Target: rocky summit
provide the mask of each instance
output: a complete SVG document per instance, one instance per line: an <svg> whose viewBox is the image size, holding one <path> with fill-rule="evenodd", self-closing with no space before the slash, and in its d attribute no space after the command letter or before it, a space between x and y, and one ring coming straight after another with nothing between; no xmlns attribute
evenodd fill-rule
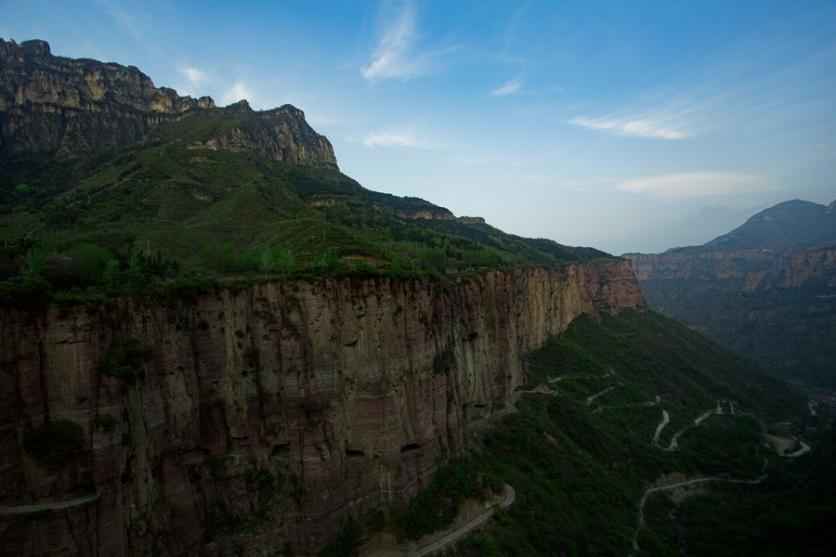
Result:
<svg viewBox="0 0 836 557"><path fill-rule="evenodd" d="M162 123L199 118L203 127L195 132L193 147L255 153L277 160L314 166L336 167L337 163L329 141L314 131L306 122L302 111L289 105L266 111L253 111L245 101L225 108L218 108L210 97L179 96L174 89L155 86L152 79L135 67L84 59L74 59L52 55L48 42L36 40L19 43L0 39L0 160L35 154L64 157L103 149L129 146L145 139ZM227 116L234 117L234 125L214 126L210 123Z"/></svg>

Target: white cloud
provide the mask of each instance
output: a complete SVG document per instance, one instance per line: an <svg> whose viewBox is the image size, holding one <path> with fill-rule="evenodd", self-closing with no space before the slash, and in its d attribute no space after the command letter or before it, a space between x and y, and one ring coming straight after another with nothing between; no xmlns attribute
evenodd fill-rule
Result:
<svg viewBox="0 0 836 557"><path fill-rule="evenodd" d="M222 100L224 104L231 104L246 99L251 106L255 103L255 98L252 91L244 81L236 81L229 89L223 93Z"/></svg>
<svg viewBox="0 0 836 557"><path fill-rule="evenodd" d="M522 83L517 79L519 78L514 77L507 82L501 86L491 91L491 95L496 96L507 96L515 93L519 91L522 87Z"/></svg>
<svg viewBox="0 0 836 557"><path fill-rule="evenodd" d="M400 147L417 149L434 150L443 149L444 145L416 134L412 129L405 129L403 130L388 130L369 133L363 138L362 143L367 147L373 148L380 147Z"/></svg>
<svg viewBox="0 0 836 557"><path fill-rule="evenodd" d="M408 58L407 53L416 39L415 26L415 8L411 1L405 2L397 16L388 24L369 64L361 70L363 77L372 82L381 79L392 78L407 79L417 75L418 69Z"/></svg>
<svg viewBox="0 0 836 557"><path fill-rule="evenodd" d="M179 69L180 73L184 75L190 82L192 87L198 87L209 80L208 76L206 72L197 68L191 67L183 67Z"/></svg>
<svg viewBox="0 0 836 557"><path fill-rule="evenodd" d="M714 172L695 172L658 175L627 180L619 183L616 187L622 191L644 194L656 197L679 198L732 195L737 194L762 191L769 188L761 176L751 174Z"/></svg>
<svg viewBox="0 0 836 557"><path fill-rule="evenodd" d="M646 138L668 140L677 140L687 138L690 134L683 129L671 126L663 122L639 118L602 118L594 119L581 116L570 119L569 123L589 129L611 131L619 135L632 136Z"/></svg>
<svg viewBox="0 0 836 557"><path fill-rule="evenodd" d="M439 66L439 57L457 49L456 45L447 45L432 49L420 51L415 47L420 37L416 29L416 10L412 0L405 0L400 9L386 25L369 63L361 69L361 75L371 83L387 79L408 80L429 73Z"/></svg>

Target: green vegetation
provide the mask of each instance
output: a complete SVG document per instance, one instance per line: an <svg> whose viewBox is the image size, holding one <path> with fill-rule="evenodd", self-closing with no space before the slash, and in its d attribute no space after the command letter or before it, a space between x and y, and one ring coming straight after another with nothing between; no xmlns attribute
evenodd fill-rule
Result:
<svg viewBox="0 0 836 557"><path fill-rule="evenodd" d="M61 419L47 422L25 434L23 446L33 457L49 468L57 468L67 463L82 450L84 443L84 431L79 425L69 420Z"/></svg>
<svg viewBox="0 0 836 557"><path fill-rule="evenodd" d="M131 339L126 342L115 344L109 349L101 369L101 372L105 375L118 378L125 380L131 380L137 377L137 370L142 364L150 359L153 354L151 348L143 345L134 339Z"/></svg>
<svg viewBox="0 0 836 557"><path fill-rule="evenodd" d="M95 423L96 429L106 432L112 432L118 426L119 420L110 413L98 414L95 419Z"/></svg>
<svg viewBox="0 0 836 557"><path fill-rule="evenodd" d="M126 149L60 161L32 158L4 163L0 169L0 198L11 200L0 207L0 305L39 305L55 296L57 301L106 303L110 295L127 293L179 295L215 288L217 281L312 279L331 276L382 276L396 278L460 276L484 270L526 265L553 266L607 255L588 248L571 248L546 240L531 240L504 233L485 224L455 220L447 210L416 198L405 198L369 191L336 170L292 165L251 154L185 149L184 142L195 141L219 127L244 125L234 113L207 113L162 127L151 141Z"/></svg>
<svg viewBox="0 0 836 557"><path fill-rule="evenodd" d="M763 446L760 419L772 421L803 417L803 402L785 383L682 326L655 313L627 311L617 316L605 315L599 323L588 317L578 318L563 335L553 339L529 358L529 386L544 384L558 394L524 394L518 403L518 410L487 433L481 445L461 461L442 468L431 484L387 527L410 540L443 526L457 511L462 500L479 493L479 485L511 484L518 492L514 505L499 513L487 531L473 534L457 546L463 555L624 555L630 552L630 540L638 518L637 503L646 489L661 477L676 472L686 476L725 475L736 478L754 478L760 475L766 458L770 463L770 472L777 474L788 465ZM680 450L669 452L653 445L652 438L664 408L672 417L659 442L666 447L675 431L693 424L693 419L716 407L717 400L734 401L735 414L712 415L699 427L692 427L679 437ZM678 555L677 545L652 525L641 532L640 542L645 553L664 555ZM727 486L716 485L709 488L723 493Z"/></svg>
<svg viewBox="0 0 836 557"><path fill-rule="evenodd" d="M447 465L435 475L429 485L416 496L405 509L392 516L392 526L399 541L414 539L443 528L454 519L464 499L484 499L485 491L487 487L483 476L472 462L466 460ZM495 482L492 487L497 491L501 490L501 482Z"/></svg>
<svg viewBox="0 0 836 557"><path fill-rule="evenodd" d="M833 473L833 463L836 458L836 430L831 428L816 444L816 449L805 458L790 462L780 468L773 468L765 482L757 486L727 486L722 489L712 489L689 498L677 506L668 497L657 497L648 508L647 521L667 547L687 546L689 554L725 556L754 555L774 557L805 556L829 556L836 545L836 509L833 504L833 495L836 491L836 477Z"/></svg>

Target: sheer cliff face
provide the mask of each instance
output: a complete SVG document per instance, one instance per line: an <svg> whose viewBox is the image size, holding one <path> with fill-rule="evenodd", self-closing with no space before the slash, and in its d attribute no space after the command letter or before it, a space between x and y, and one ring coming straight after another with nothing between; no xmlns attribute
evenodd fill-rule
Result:
<svg viewBox="0 0 836 557"><path fill-rule="evenodd" d="M45 41L27 41L20 44L0 39L0 160L24 154L53 154L64 156L94 151L98 149L128 146L142 140L161 124L180 120L207 111L224 113L227 109L216 108L210 97L193 98L180 96L172 89L156 87L149 77L136 68L86 59L71 59L52 55ZM301 111L289 105L269 111L255 112L245 105L258 125L247 128L227 128L205 141L214 141L215 147L249 151L294 163L337 167L331 143L308 126Z"/></svg>
<svg viewBox="0 0 836 557"><path fill-rule="evenodd" d="M524 383L524 356L583 313L595 314L645 306L628 261L613 259L556 269L494 272L455 286L426 281L390 282L384 279L262 284L240 292L205 295L188 302L156 304L125 298L109 308L88 306L56 308L40 313L4 310L0 314L0 507L70 501L65 509L14 515L0 508L0 554L146 555L151 554L253 554L285 548L310 554L332 539L345 519L376 507L404 502L429 480L436 467L464 449L469 426L512 409L513 390ZM66 420L79 424L84 432L83 447L66 463L49 470L23 448L28 434L46 421ZM131 373L120 378L101 372L106 357L130 341L147 348L149 356L137 360ZM116 418L107 428L105 416Z"/></svg>
<svg viewBox="0 0 836 557"><path fill-rule="evenodd" d="M651 307L698 328L709 336L759 360L768 367L814 385L836 384L832 358L836 348L836 247L778 251L770 249L724 250L705 247L679 250L656 255L630 254L636 275Z"/></svg>
<svg viewBox="0 0 836 557"><path fill-rule="evenodd" d="M764 291L770 288L800 287L807 281L823 278L826 282L836 287L836 248L826 248L792 251L781 254L769 249L732 251L708 250L694 253L682 250L657 255L649 254L630 255L637 278L642 282L679 280L686 281L705 281L715 288L719 281L726 281L726 289L744 292Z"/></svg>

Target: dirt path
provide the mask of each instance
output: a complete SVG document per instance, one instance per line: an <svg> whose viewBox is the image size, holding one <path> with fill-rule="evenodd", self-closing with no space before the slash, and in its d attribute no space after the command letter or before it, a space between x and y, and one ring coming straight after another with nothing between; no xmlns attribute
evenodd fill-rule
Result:
<svg viewBox="0 0 836 557"><path fill-rule="evenodd" d="M658 446L659 437L664 428L669 424L670 418L669 414L666 410L662 410L662 418L655 431L652 442L653 446Z"/></svg>
<svg viewBox="0 0 836 557"><path fill-rule="evenodd" d="M798 439L799 445L800 443L800 448L788 454L783 455L789 458L795 458L803 455L810 451L811 447L804 442Z"/></svg>
<svg viewBox="0 0 836 557"><path fill-rule="evenodd" d="M693 424L677 431L672 437L668 447L663 448L663 450L670 452L678 451L678 439L686 432L691 429L699 426L708 418L713 415L721 415L724 413L719 400L718 400L715 408L712 409L705 412L693 420Z"/></svg>
<svg viewBox="0 0 836 557"><path fill-rule="evenodd" d="M91 495L80 497L58 502L47 502L35 504L10 507L0 507L0 515L22 515L47 511L60 510L83 505L97 500L99 496L98 494Z"/></svg>
<svg viewBox="0 0 836 557"><path fill-rule="evenodd" d="M723 478L714 476L694 478L686 481L662 486L658 486L647 489L640 500L639 505L639 518L637 527L634 531L631 541L632 552L630 553L630 557L634 557L638 552L640 548L638 541L639 535L645 524L644 509L648 499L653 495L660 492L672 490L708 482L719 482L739 484L748 484L752 485L761 483L768 475L765 471L762 475L754 479L735 479ZM764 461L764 469L767 461Z"/></svg>
<svg viewBox="0 0 836 557"><path fill-rule="evenodd" d="M419 557L433 554L464 537L473 530L483 524L492 517L495 511L495 505L490 505L477 515L463 523L451 529L437 533L429 540L425 540L420 547L414 543L390 548L379 548L363 554L366 557ZM503 492L503 498L497 505L502 509L508 508L515 501L516 491L509 485L504 483Z"/></svg>
<svg viewBox="0 0 836 557"><path fill-rule="evenodd" d="M601 391L586 398L586 406L590 406L594 400L618 387L616 386L611 386Z"/></svg>

